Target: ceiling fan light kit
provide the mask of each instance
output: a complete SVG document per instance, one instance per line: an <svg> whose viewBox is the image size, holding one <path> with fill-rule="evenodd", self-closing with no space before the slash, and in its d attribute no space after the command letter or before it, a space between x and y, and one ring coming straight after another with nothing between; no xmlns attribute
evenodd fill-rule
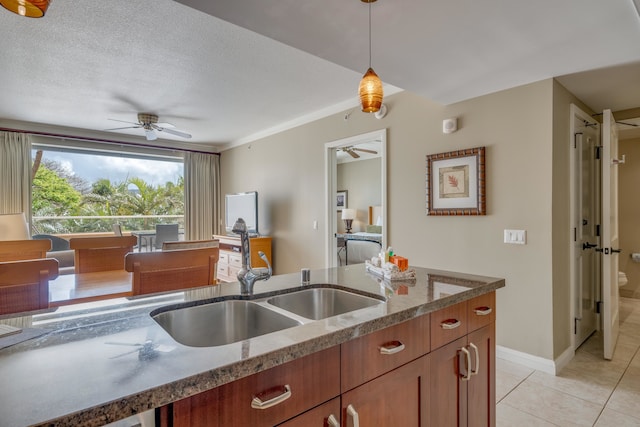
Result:
<svg viewBox="0 0 640 427"><path fill-rule="evenodd" d="M19 15L27 17L38 18L43 17L50 3L50 0L0 0L0 5L1 5L8 10Z"/></svg>
<svg viewBox="0 0 640 427"><path fill-rule="evenodd" d="M379 111L382 105L383 97L383 89L382 82L371 66L371 4L377 0L360 0L369 5L369 67L367 71L364 75L359 85L359 94L362 110L364 112L371 113L375 113Z"/></svg>

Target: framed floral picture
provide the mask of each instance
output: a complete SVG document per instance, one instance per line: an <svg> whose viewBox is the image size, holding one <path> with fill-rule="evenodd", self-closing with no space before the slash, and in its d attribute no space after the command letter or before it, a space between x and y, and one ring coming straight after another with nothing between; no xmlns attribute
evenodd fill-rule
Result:
<svg viewBox="0 0 640 427"><path fill-rule="evenodd" d="M427 155L426 180L426 191L427 215L486 215L485 164L485 146L436 154Z"/></svg>

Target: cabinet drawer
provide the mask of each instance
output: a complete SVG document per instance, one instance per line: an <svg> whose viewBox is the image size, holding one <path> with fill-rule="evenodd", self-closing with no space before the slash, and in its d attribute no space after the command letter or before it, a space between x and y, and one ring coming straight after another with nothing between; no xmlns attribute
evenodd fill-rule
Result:
<svg viewBox="0 0 640 427"><path fill-rule="evenodd" d="M223 251L219 251L219 255L218 264L228 264L228 253Z"/></svg>
<svg viewBox="0 0 640 427"><path fill-rule="evenodd" d="M214 389L174 403L173 410L174 427L201 426L211 427L224 426L274 426L338 396L340 392L340 348L336 346L232 382ZM268 402L279 398L281 402L270 406ZM261 404L266 408L262 409L255 408Z"/></svg>
<svg viewBox="0 0 640 427"><path fill-rule="evenodd" d="M495 292L491 292L474 298L468 301L467 300L468 314L468 320L469 324L468 328L468 332L471 332L489 324L495 321Z"/></svg>
<svg viewBox="0 0 640 427"><path fill-rule="evenodd" d="M229 254L228 255L228 262L229 266L235 267L239 269L242 267L242 259L241 255L237 254L233 254L231 253Z"/></svg>
<svg viewBox="0 0 640 427"><path fill-rule="evenodd" d="M423 355L430 351L429 327L430 315L424 315L419 317L352 340L341 345L342 375L342 392L346 391L383 374Z"/></svg>
<svg viewBox="0 0 640 427"><path fill-rule="evenodd" d="M333 427L337 421L338 427L340 424L340 417L341 407L340 398L338 397L326 403L308 411L288 421L278 425L278 427ZM334 417L330 420L329 421L330 416Z"/></svg>
<svg viewBox="0 0 640 427"><path fill-rule="evenodd" d="M233 280L237 280L237 275L241 268L239 267L232 266L228 266L228 277L232 278Z"/></svg>
<svg viewBox="0 0 640 427"><path fill-rule="evenodd" d="M226 276L228 273L228 265L226 264L222 264L218 263L216 267L217 273L219 275L221 275Z"/></svg>
<svg viewBox="0 0 640 427"><path fill-rule="evenodd" d="M468 329L467 308L467 301L431 313L431 348L435 349L467 334Z"/></svg>

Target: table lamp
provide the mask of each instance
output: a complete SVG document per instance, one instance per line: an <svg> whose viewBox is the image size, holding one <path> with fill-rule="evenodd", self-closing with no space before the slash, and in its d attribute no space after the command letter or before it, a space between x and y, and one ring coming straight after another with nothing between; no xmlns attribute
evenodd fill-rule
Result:
<svg viewBox="0 0 640 427"><path fill-rule="evenodd" d="M0 240L8 241L9 240L25 240L30 239L30 235L29 230L24 213L15 213L11 214L0 214Z"/></svg>
<svg viewBox="0 0 640 427"><path fill-rule="evenodd" d="M356 210L354 209L343 209L342 211L342 215L341 217L345 224L346 232L347 234L351 234L352 223L356 216Z"/></svg>

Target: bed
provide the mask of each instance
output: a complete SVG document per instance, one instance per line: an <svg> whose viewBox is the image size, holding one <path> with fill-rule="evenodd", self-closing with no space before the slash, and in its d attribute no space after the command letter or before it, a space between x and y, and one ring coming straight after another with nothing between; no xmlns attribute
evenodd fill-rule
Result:
<svg viewBox="0 0 640 427"><path fill-rule="evenodd" d="M368 223L365 227L365 231L338 235L338 256L340 265L346 265L363 263L380 253L382 246L382 210L381 206L369 206L368 211Z"/></svg>

